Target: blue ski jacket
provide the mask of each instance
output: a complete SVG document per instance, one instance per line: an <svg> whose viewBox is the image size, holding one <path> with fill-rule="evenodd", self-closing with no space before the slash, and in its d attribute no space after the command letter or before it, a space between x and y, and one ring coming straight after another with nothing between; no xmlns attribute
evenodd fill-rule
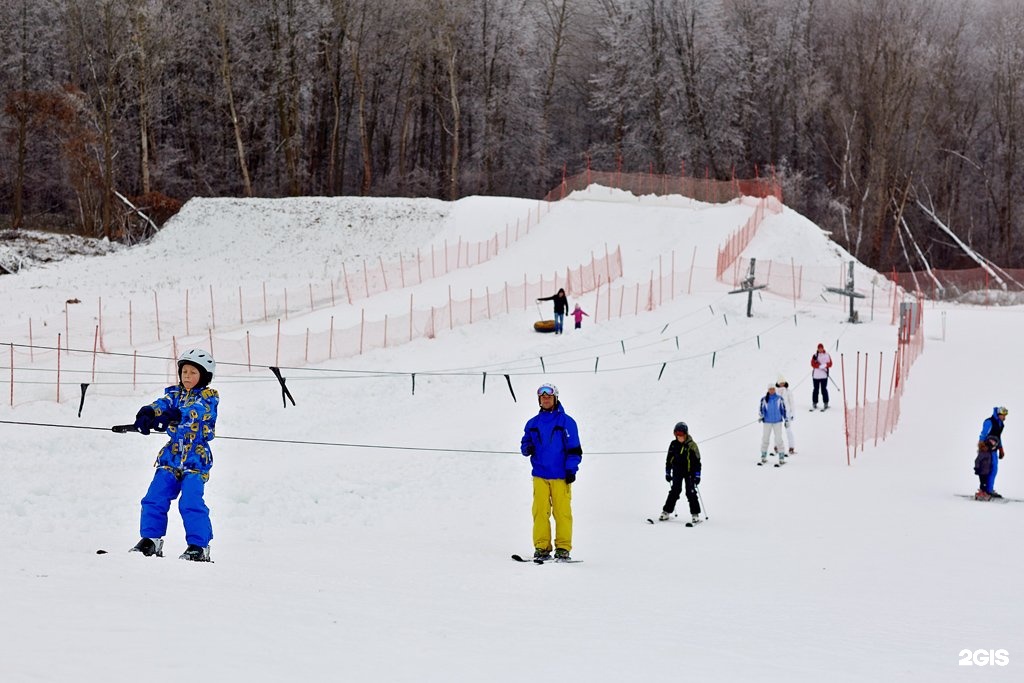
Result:
<svg viewBox="0 0 1024 683"><path fill-rule="evenodd" d="M777 394L766 394L760 403L759 413L762 420L767 423L771 424L786 421L788 417L785 403L781 396Z"/></svg>
<svg viewBox="0 0 1024 683"><path fill-rule="evenodd" d="M208 442L214 439L219 400L218 391L208 387L186 391L181 384L165 388L165 395L149 405L158 416L172 407L179 409L182 417L179 423L168 427L167 434L170 438L160 451L154 466L165 468L180 476L183 472L197 472L207 481L213 462L213 455Z"/></svg>
<svg viewBox="0 0 1024 683"><path fill-rule="evenodd" d="M573 418L564 412L562 404L559 400L552 411L542 410L526 423L521 443L521 453L531 458L532 476L547 479L563 479L567 472L577 472L582 458L582 451L576 424Z"/></svg>
<svg viewBox="0 0 1024 683"><path fill-rule="evenodd" d="M998 413L998 406L993 409L992 416L984 420L981 432L979 436L979 442L983 442L991 437L995 440L994 444L989 450L996 450L1002 446L1001 439L1004 423Z"/></svg>

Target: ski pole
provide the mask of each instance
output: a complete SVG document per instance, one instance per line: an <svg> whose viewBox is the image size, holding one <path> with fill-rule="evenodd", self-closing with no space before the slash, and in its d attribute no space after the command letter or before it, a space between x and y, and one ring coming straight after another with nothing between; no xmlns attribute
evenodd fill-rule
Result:
<svg viewBox="0 0 1024 683"><path fill-rule="evenodd" d="M706 507L702 498L700 491L699 486L695 486L700 503L705 515L705 520L709 520Z"/></svg>

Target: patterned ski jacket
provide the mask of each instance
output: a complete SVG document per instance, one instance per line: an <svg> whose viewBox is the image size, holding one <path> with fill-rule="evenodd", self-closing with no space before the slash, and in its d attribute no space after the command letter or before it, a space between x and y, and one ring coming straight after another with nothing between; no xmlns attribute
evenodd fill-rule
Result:
<svg viewBox="0 0 1024 683"><path fill-rule="evenodd" d="M763 422L771 424L781 422L788 420L787 409L784 400L777 394L766 394L762 399L760 403L759 414Z"/></svg>
<svg viewBox="0 0 1024 683"><path fill-rule="evenodd" d="M567 472L577 472L581 461L582 453L576 422L563 409L562 402L558 401L552 411L542 410L526 423L521 443L521 453L531 458L532 476L547 479L563 479Z"/></svg>
<svg viewBox="0 0 1024 683"><path fill-rule="evenodd" d="M179 476L184 472L197 472L207 481L213 462L213 455L208 442L214 439L219 400L217 390L207 387L201 389L185 390L181 384L165 388L165 395L149 405L158 416L172 407L179 409L182 416L180 423L168 427L167 434L170 438L160 451L154 466L165 468Z"/></svg>

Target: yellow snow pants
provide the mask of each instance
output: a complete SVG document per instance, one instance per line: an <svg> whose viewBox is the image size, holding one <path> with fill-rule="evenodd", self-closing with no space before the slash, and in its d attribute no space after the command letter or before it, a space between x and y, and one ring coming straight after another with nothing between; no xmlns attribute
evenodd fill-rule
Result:
<svg viewBox="0 0 1024 683"><path fill-rule="evenodd" d="M571 507L571 484L567 484L563 479L545 479L533 476L533 501L532 512L534 522L533 527L534 549L552 550L550 518L553 512L555 523L555 536L554 547L570 551L572 547L572 527L573 521Z"/></svg>

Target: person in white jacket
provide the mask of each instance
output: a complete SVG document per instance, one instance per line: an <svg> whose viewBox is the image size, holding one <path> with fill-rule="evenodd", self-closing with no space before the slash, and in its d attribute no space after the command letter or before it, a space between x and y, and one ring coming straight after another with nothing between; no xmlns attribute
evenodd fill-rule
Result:
<svg viewBox="0 0 1024 683"><path fill-rule="evenodd" d="M779 375L776 384L776 392L782 397L787 409L788 418L784 423L786 438L788 445L788 455L795 455L795 444L792 427L792 423L796 416L797 412L789 386L788 382L783 375Z"/></svg>

